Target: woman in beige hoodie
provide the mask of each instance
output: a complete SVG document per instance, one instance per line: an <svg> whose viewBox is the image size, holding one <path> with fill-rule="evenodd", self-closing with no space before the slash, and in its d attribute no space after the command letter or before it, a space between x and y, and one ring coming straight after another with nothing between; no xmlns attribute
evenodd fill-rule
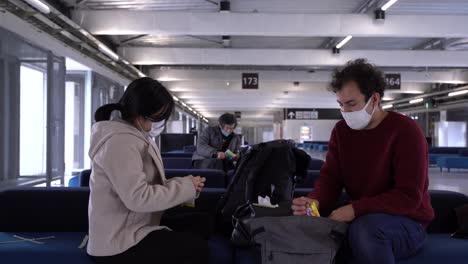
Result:
<svg viewBox="0 0 468 264"><path fill-rule="evenodd" d="M187 202L193 201L204 185L205 178L191 176L175 178L169 180L165 178L163 165L159 150L152 138L159 134L174 109L174 102L170 93L159 82L147 77L132 81L118 103L105 105L98 109L95 114L96 123L93 127L89 155L93 162L90 182L89 221L89 238L87 252L96 263L206 263L208 256L207 240L194 234L197 230L191 233L178 232L161 225L161 218L165 210ZM113 110L120 110L121 118L109 121ZM185 216L187 226L193 226L194 222ZM210 222L196 220L196 222ZM194 226L198 229L204 227Z"/></svg>

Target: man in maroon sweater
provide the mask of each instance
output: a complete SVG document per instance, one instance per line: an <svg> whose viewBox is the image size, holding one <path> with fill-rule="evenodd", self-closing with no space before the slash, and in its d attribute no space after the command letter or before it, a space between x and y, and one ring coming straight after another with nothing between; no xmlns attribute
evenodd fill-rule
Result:
<svg viewBox="0 0 468 264"><path fill-rule="evenodd" d="M336 124L331 136L325 163L313 190L308 197L301 197L294 200L292 207L295 215L306 215L306 207L314 199L322 211L332 210L344 188L350 199L349 204L332 211L329 217L337 221L350 222L348 237L351 257L354 263L365 264L381 264L394 263L398 260L411 257L421 248L426 235L425 229L434 216L428 192L428 149L426 141L419 127L412 119L394 112L387 112L382 110L380 103L384 93L385 81L381 72L365 60L359 59L348 63L343 69L335 71L331 87L336 94L344 119Z"/></svg>

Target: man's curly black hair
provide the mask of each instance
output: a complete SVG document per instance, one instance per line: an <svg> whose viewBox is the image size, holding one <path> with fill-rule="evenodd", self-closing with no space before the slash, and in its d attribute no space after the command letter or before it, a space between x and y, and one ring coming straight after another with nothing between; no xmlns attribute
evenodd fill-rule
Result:
<svg viewBox="0 0 468 264"><path fill-rule="evenodd" d="M344 68L336 68L333 74L330 89L332 92L336 93L341 90L344 85L349 82L352 81L356 82L362 94L364 94L367 102L371 96L375 93L380 94L381 98L384 96L384 92L386 85L384 74L378 69L373 65L369 63L364 59L358 59L351 61L347 62Z"/></svg>

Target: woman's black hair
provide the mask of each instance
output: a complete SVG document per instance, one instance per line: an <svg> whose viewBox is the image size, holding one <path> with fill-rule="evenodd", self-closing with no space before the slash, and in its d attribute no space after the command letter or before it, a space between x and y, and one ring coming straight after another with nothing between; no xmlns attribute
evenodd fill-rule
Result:
<svg viewBox="0 0 468 264"><path fill-rule="evenodd" d="M238 127L237 126L237 121L236 117L232 114L228 113L225 113L219 117L219 125L222 127L224 127L224 125L234 125L234 128Z"/></svg>
<svg viewBox="0 0 468 264"><path fill-rule="evenodd" d="M167 90L164 86L154 79L147 77L137 79L130 83L118 103L104 105L97 109L95 116L95 122L109 120L111 115L112 111L117 110L121 112L122 119L126 120L128 122L132 122L139 116L150 118L156 121L167 121L173 112L175 105L172 95Z"/></svg>
<svg viewBox="0 0 468 264"><path fill-rule="evenodd" d="M379 93L382 99L386 86L384 75L380 70L373 65L369 63L364 59L356 59L347 63L344 68L336 69L333 74L332 79L330 90L335 93L341 90L345 84L351 81L356 82L362 94L365 94L366 103L374 93Z"/></svg>

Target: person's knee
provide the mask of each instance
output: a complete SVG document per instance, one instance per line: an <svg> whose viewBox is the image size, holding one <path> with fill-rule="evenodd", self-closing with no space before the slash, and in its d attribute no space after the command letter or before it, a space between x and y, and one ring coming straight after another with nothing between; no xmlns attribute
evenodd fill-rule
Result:
<svg viewBox="0 0 468 264"><path fill-rule="evenodd" d="M375 254L379 254L379 252L375 252L374 248L377 244L381 244L381 240L385 240L385 232L383 231L382 224L383 224L381 215L377 214L370 214L358 218L352 222L349 228L348 233L348 238L350 246L354 254L369 256Z"/></svg>

